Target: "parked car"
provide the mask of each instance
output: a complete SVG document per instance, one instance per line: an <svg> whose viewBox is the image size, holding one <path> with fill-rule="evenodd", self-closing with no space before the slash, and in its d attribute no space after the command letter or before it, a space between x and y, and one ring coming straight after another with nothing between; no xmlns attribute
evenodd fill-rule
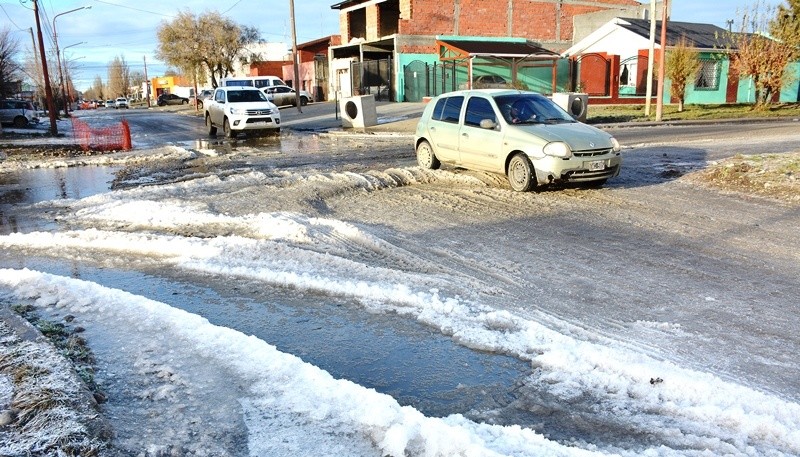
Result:
<svg viewBox="0 0 800 457"><path fill-rule="evenodd" d="M115 101L115 108L119 109L122 108L128 109L129 108L129 104L127 98L123 97L118 97Z"/></svg>
<svg viewBox="0 0 800 457"><path fill-rule="evenodd" d="M106 100L105 105L106 108L115 108L115 100L111 99L107 99L109 100Z"/></svg>
<svg viewBox="0 0 800 457"><path fill-rule="evenodd" d="M210 99L213 95L214 90L209 89L203 90L199 92L199 97L197 97L197 104L198 108L202 108L204 100ZM195 96L191 95L189 98L189 103L194 105L195 101Z"/></svg>
<svg viewBox="0 0 800 457"><path fill-rule="evenodd" d="M12 99L4 99L0 101L0 123L13 125L14 127L21 128L27 127L31 124L35 124L39 123L39 118L31 102L26 100Z"/></svg>
<svg viewBox="0 0 800 457"><path fill-rule="evenodd" d="M507 88L511 85L502 77L495 75L481 75L473 78L473 89L496 88Z"/></svg>
<svg viewBox="0 0 800 457"><path fill-rule="evenodd" d="M289 86L283 85L278 85L274 86L266 87L262 89L266 95L268 99L278 106L291 105L296 107L297 98L295 90ZM310 94L304 90L300 90L300 102L301 106L307 105L312 99Z"/></svg>
<svg viewBox="0 0 800 457"><path fill-rule="evenodd" d="M604 131L577 121L549 98L534 92L503 89L481 89L445 93L435 98L425 107L415 133L415 145L418 164L424 168L435 169L446 163L465 168L505 174L514 191L528 191L537 186L569 182L601 185L619 174L621 165L620 146L616 139Z"/></svg>
<svg viewBox="0 0 800 457"><path fill-rule="evenodd" d="M157 99L157 106L189 104L189 99L185 97L181 97L175 94L161 94Z"/></svg>

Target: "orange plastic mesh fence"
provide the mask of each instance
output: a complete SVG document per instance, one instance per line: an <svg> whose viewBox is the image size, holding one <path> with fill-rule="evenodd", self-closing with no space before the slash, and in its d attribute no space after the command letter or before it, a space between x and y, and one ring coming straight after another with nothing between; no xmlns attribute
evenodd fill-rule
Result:
<svg viewBox="0 0 800 457"><path fill-rule="evenodd" d="M83 121L73 117L72 122L73 135L76 141L84 151L92 150L97 151L126 150L132 149L130 129L128 122L124 119L119 123L107 127L97 128L93 128Z"/></svg>

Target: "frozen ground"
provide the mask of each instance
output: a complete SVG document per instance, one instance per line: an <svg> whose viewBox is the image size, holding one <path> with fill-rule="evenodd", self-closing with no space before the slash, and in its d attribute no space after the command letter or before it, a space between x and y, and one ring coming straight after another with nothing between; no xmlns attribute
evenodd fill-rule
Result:
<svg viewBox="0 0 800 457"><path fill-rule="evenodd" d="M129 428L119 431L116 453L176 451L188 455L630 455L796 455L800 453L800 379L794 356L798 349L797 287L800 253L786 247L800 221L798 210L769 201L716 193L673 177L700 168L711 156L731 153L727 144L705 140L663 146L642 144L626 152L626 174L601 190L564 189L530 194L513 194L499 177L457 170L426 171L416 168L404 144L373 144L350 157L351 143L315 137L314 147L290 154L252 147L226 154L172 147L147 153L183 165L154 174L144 166L126 174L119 190L81 198L51 200L14 208L23 228L0 237L0 288L4 302L30 302L52 319L73 315L98 354L101 383L138 405L134 412L108 401L110 421ZM507 405L438 417L429 416L383 392L335 377L298 356L281 351L268 341L208 320L215 310L192 313L174 307L166 292L135 293L86 278L90 271L135 271L213 288L225 296L254 289L265 303L287 297L305 307L351 306L367 315L408 319L475 351L510 356L530 366ZM784 152L798 148L781 132L766 140L741 138L739 152ZM477 396L474 387L455 379L456 388ZM414 360L426 354L409 354L408 370L414 372Z"/></svg>

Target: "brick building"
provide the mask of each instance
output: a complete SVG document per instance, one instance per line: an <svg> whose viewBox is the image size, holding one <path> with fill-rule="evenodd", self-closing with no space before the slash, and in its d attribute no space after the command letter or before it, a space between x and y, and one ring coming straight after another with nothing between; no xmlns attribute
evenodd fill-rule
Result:
<svg viewBox="0 0 800 457"><path fill-rule="evenodd" d="M426 80L435 81L435 85L456 87L471 80L467 68L467 61L479 61L472 75L493 74L528 84L545 77L553 82L555 73L566 70L555 68L552 62L548 68L534 61L510 63L509 59L525 57L498 55L494 60L484 56L466 55L463 62L437 68L441 63L443 40L447 41L491 39L485 41L501 43L506 39L512 42L526 41L535 47L560 52L570 47L575 39L580 39L592 23L602 23L616 16L643 17L648 7L635 0L346 0L330 6L339 11L342 45L331 48L331 89L346 97L355 93L373 93L380 97L386 93L390 99L399 101L416 99L405 92L413 92L413 85L406 84L407 77L419 78L423 65ZM405 71L412 64L413 71ZM538 67L545 69L526 71Z"/></svg>
<svg viewBox="0 0 800 457"><path fill-rule="evenodd" d="M311 94L315 101L322 101L328 99L330 85L329 80L329 67L328 52L330 48L341 44L341 37L336 34L297 45L299 80L299 87ZM293 85L294 77L294 65L291 63L282 65L282 77L289 85Z"/></svg>

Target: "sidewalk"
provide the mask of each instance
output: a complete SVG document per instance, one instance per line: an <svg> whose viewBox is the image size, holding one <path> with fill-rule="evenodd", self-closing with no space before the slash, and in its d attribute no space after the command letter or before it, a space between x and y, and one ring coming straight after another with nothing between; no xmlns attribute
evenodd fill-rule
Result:
<svg viewBox="0 0 800 457"><path fill-rule="evenodd" d="M361 128L344 128L342 124L342 112L333 115L328 114L311 117L304 117L300 119L284 119L283 126L289 129L316 131L326 131L330 134L391 134L412 136L416 130L416 126L426 105L425 103L416 103L406 102L402 103L392 102L376 102L377 125Z"/></svg>

